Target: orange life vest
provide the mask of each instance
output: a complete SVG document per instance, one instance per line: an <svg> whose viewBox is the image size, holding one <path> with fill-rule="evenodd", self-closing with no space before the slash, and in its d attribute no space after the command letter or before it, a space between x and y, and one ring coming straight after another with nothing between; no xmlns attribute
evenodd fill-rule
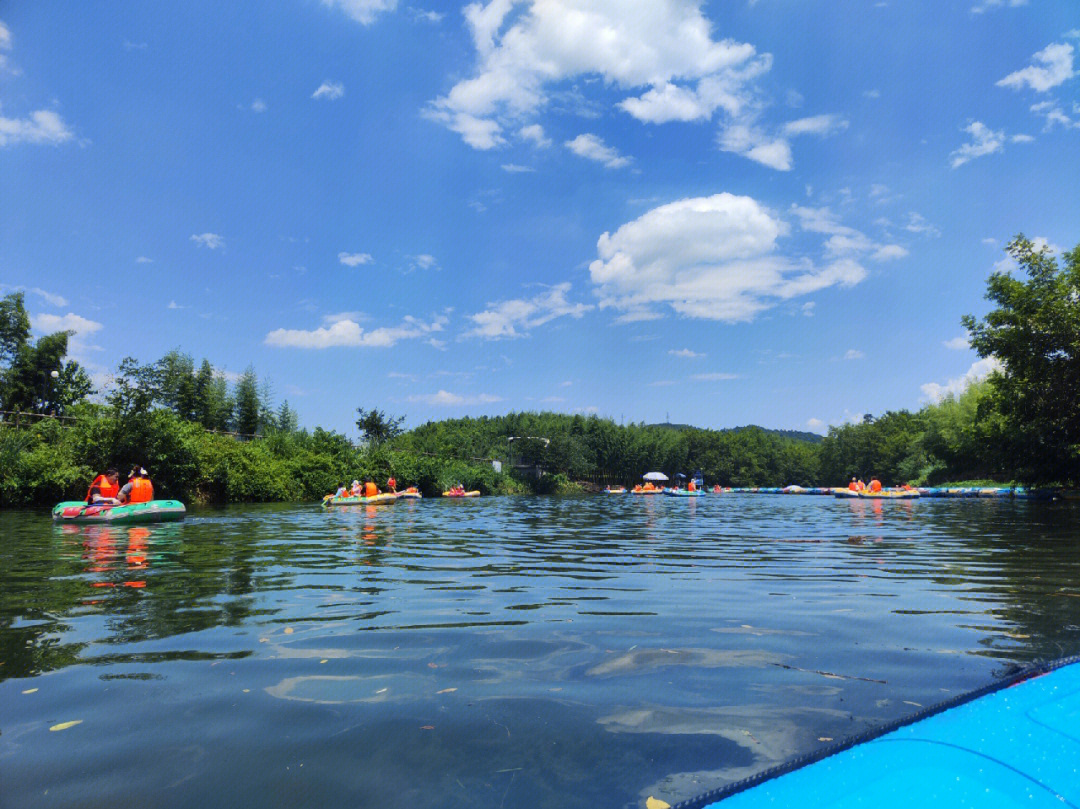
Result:
<svg viewBox="0 0 1080 809"><path fill-rule="evenodd" d="M136 477L129 481L132 485L127 502L130 504L148 502L154 500L154 495L152 483L148 478L140 477Z"/></svg>
<svg viewBox="0 0 1080 809"><path fill-rule="evenodd" d="M697 486L693 480L690 480L688 484L688 491L692 492L697 490Z"/></svg>
<svg viewBox="0 0 1080 809"><path fill-rule="evenodd" d="M882 489L882 485L880 481L876 479L872 479L870 483L869 490L872 492L880 492Z"/></svg>
<svg viewBox="0 0 1080 809"><path fill-rule="evenodd" d="M364 497L373 497L378 495L379 493L378 487L372 482L369 481L364 484Z"/></svg>
<svg viewBox="0 0 1080 809"><path fill-rule="evenodd" d="M109 498L116 498L120 488L118 483L111 483L105 475L100 475L95 478L87 492L86 499L89 503L91 496L91 491L96 487L98 488L102 497Z"/></svg>
<svg viewBox="0 0 1080 809"><path fill-rule="evenodd" d="M851 491L858 491L858 484L854 480L849 483L848 488Z"/></svg>

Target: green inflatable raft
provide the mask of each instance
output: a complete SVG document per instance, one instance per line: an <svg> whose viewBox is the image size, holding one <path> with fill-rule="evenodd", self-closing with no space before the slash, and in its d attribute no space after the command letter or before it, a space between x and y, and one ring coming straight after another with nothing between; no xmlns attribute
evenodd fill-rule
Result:
<svg viewBox="0 0 1080 809"><path fill-rule="evenodd" d="M52 510L53 520L57 522L82 524L113 524L117 525L174 522L183 520L186 513L184 504L175 500L154 500L149 502L121 505L88 505L83 501L70 501L58 503Z"/></svg>
<svg viewBox="0 0 1080 809"><path fill-rule="evenodd" d="M334 506L350 506L387 504L396 502L398 498L394 493L381 493L372 497L326 497L322 502L323 507Z"/></svg>

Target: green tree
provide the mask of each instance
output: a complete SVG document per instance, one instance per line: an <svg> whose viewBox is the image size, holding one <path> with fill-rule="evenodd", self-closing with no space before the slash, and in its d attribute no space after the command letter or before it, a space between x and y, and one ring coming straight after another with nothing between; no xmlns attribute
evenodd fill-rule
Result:
<svg viewBox="0 0 1080 809"><path fill-rule="evenodd" d="M1018 476L1032 482L1080 480L1080 245L1063 255L1064 264L1062 268L1050 251L1019 235L1005 248L1027 274L1027 281L1001 271L990 275L986 298L998 306L980 320L968 314L961 321L969 333L971 346L984 358L996 358L1002 368L990 378L995 393L994 405L1004 417Z"/></svg>
<svg viewBox="0 0 1080 809"><path fill-rule="evenodd" d="M375 408L368 410L358 408L358 418L356 422L364 440L371 444L382 444L398 436L403 432L402 426L405 416L395 418Z"/></svg>
<svg viewBox="0 0 1080 809"><path fill-rule="evenodd" d="M158 370L163 403L172 409L177 415L186 420L196 420L196 413L198 409L198 400L196 394L196 378L192 356L173 349L158 361Z"/></svg>
<svg viewBox="0 0 1080 809"><path fill-rule="evenodd" d="M21 347L29 343L30 327L30 321L24 305L24 295L21 291L6 296L0 300L0 362L5 366L10 366L15 360Z"/></svg>
<svg viewBox="0 0 1080 809"><path fill-rule="evenodd" d="M237 382L235 387L234 424L237 432L252 435L259 431L262 409L257 378L252 366L249 366Z"/></svg>

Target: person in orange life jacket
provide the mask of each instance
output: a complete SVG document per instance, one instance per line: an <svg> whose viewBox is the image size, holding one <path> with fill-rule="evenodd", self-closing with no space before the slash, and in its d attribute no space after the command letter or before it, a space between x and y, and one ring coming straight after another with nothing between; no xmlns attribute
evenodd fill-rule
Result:
<svg viewBox="0 0 1080 809"><path fill-rule="evenodd" d="M396 479L392 476L390 476L385 484L389 492L397 492L396 485Z"/></svg>
<svg viewBox="0 0 1080 809"><path fill-rule="evenodd" d="M129 475L129 480L118 494L118 501L123 504L132 504L148 502L154 499L153 487L144 467L135 466Z"/></svg>
<svg viewBox="0 0 1080 809"><path fill-rule="evenodd" d="M697 491L697 487L695 481L691 478L687 486L687 491L692 492Z"/></svg>
<svg viewBox="0 0 1080 809"><path fill-rule="evenodd" d="M855 477L853 477L848 485L848 489L851 491L858 491L858 485Z"/></svg>
<svg viewBox="0 0 1080 809"><path fill-rule="evenodd" d="M869 491L874 493L881 492L882 488L880 480L876 479L872 479L869 485Z"/></svg>
<svg viewBox="0 0 1080 809"><path fill-rule="evenodd" d="M116 469L110 468L102 475L96 477L88 490L86 500L88 504L118 504L117 496L120 489L118 482L118 473Z"/></svg>
<svg viewBox="0 0 1080 809"><path fill-rule="evenodd" d="M365 480L364 487L363 496L368 498L377 496L379 492L378 488L370 478Z"/></svg>
<svg viewBox="0 0 1080 809"><path fill-rule="evenodd" d="M866 487L864 482L859 478L856 483L856 491L864 491Z"/></svg>

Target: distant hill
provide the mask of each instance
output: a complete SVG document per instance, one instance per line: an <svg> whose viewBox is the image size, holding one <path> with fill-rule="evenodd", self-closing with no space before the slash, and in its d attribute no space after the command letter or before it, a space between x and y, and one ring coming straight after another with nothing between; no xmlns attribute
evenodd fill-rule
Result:
<svg viewBox="0 0 1080 809"><path fill-rule="evenodd" d="M814 444L823 442L823 436L816 433L803 431L770 429L754 425L745 426L718 430L718 432L741 432L752 429L760 430L765 433L789 439ZM682 431L696 429L701 429L692 425L669 423L659 423L645 426Z"/></svg>

